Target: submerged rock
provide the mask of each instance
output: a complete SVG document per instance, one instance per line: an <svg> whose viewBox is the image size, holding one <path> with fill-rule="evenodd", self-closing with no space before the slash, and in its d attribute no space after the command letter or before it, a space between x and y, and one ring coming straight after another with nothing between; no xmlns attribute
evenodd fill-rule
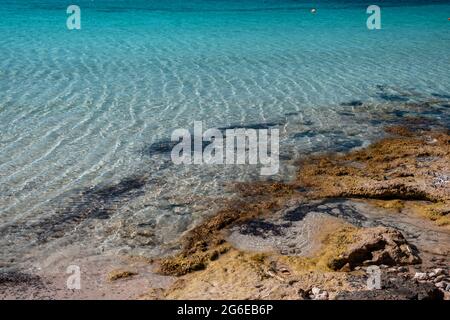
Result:
<svg viewBox="0 0 450 320"><path fill-rule="evenodd" d="M329 264L332 269L339 270L347 266L352 270L356 267L363 265L367 266L372 265L386 265L390 266L399 265L404 265L420 263L422 261L417 254L415 249L411 247L401 233L393 228L379 227L362 229L355 235L355 242L347 247L346 251L338 257L333 259Z"/></svg>

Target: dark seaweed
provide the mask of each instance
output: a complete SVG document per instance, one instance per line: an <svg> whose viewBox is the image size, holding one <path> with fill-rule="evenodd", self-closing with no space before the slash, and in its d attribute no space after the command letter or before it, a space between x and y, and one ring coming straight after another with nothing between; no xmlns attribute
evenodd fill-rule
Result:
<svg viewBox="0 0 450 320"><path fill-rule="evenodd" d="M405 102L409 100L410 99L403 96L396 94L388 94L382 93L378 95L379 97L380 98L386 101L393 102Z"/></svg>
<svg viewBox="0 0 450 320"><path fill-rule="evenodd" d="M181 142L181 139L177 141L173 141L166 139L154 143L143 148L142 147L141 153L148 156L161 155L166 155L170 154L172 150L177 144ZM270 122L266 123L261 123L242 125L237 124L218 128L218 129L223 135L226 140L226 130L245 129L245 130L249 129L260 130L265 129L269 129L283 124L285 122ZM211 142L209 141L202 141L202 152ZM194 136L191 132L191 146L195 145L194 144Z"/></svg>
<svg viewBox="0 0 450 320"><path fill-rule="evenodd" d="M257 130L268 129L278 126L282 125L285 123L280 121L281 122L275 122L261 123L242 125L238 124L217 128L222 132L223 132L227 130L240 129L253 129Z"/></svg>
<svg viewBox="0 0 450 320"><path fill-rule="evenodd" d="M264 221L261 219L255 219L257 220L252 220L240 226L239 232L244 235L251 235L260 237L265 238L269 236L283 236L284 234L283 229L290 226L290 223L286 224L278 225L270 222Z"/></svg>
<svg viewBox="0 0 450 320"><path fill-rule="evenodd" d="M165 140L159 141L143 148L142 151L143 154L148 156L161 155L166 155L170 154L172 150L177 144L181 142L181 138L179 141L175 141ZM208 141L202 141L202 151L209 145L212 143ZM191 143L192 149L193 151L194 141L194 137L195 136L191 135Z"/></svg>
<svg viewBox="0 0 450 320"><path fill-rule="evenodd" d="M434 97L445 99L450 99L450 95L444 94L432 93L431 95Z"/></svg>
<svg viewBox="0 0 450 320"><path fill-rule="evenodd" d="M351 106L353 107L358 106L362 106L363 104L363 102L359 100L351 100L353 101L344 102L339 105L344 106Z"/></svg>
<svg viewBox="0 0 450 320"><path fill-rule="evenodd" d="M85 220L90 219L108 219L119 208L128 201L143 194L142 188L147 184L155 182L144 177L130 177L122 180L118 183L113 185L90 188L80 191L78 195L71 198L68 204L65 204L63 209L58 209L54 215L42 219L36 223L24 224L15 224L7 226L0 231L2 235L6 234L26 231L27 237L35 235L38 243L44 243L51 239L60 238L75 228Z"/></svg>
<svg viewBox="0 0 450 320"><path fill-rule="evenodd" d="M16 271L0 271L0 286L5 285L14 286L18 286L20 285L25 286L29 286L42 287L44 284L40 277L36 275L29 274Z"/></svg>
<svg viewBox="0 0 450 320"><path fill-rule="evenodd" d="M345 203L345 200L337 199L330 200L325 200L318 203L310 204L302 204L295 208L291 209L284 214L283 219L290 222L299 221L303 220L309 213L314 212L318 212L326 214L332 216L344 219L357 226L361 226L363 222L367 221L366 217L358 212L355 208ZM336 204L332 207L327 205L329 204Z"/></svg>
<svg viewBox="0 0 450 320"><path fill-rule="evenodd" d="M293 135L293 138L296 139L304 138L306 137L311 138L316 136L320 133L319 132L311 130L307 130L307 131L297 133Z"/></svg>

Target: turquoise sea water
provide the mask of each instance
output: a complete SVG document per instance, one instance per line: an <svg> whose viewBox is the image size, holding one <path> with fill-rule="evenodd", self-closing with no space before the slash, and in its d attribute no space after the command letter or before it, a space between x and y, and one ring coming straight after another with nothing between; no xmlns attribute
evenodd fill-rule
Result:
<svg viewBox="0 0 450 320"><path fill-rule="evenodd" d="M352 103L356 109L360 103L383 106L438 98L450 100L450 1L380 1L382 30L369 31L366 26L367 6L375 3L360 1L302 1L268 0L220 1L208 0L186 1L117 1L4 0L0 5L0 224L3 263L31 258L40 251L96 242L95 250L141 250L145 253L158 254L190 226L214 209L207 197L223 195L223 181L253 178L253 174L249 168L174 168L158 148L175 128L192 128L193 120L204 121L204 127L257 124L282 124L286 141L291 137L299 137L289 152L301 153L326 147L337 140L350 147L363 145L380 131L367 121L346 123L338 116L341 104ZM66 7L71 4L80 5L82 30L66 29ZM333 125L332 135L316 134ZM317 14L309 13L312 7L317 8Z"/></svg>

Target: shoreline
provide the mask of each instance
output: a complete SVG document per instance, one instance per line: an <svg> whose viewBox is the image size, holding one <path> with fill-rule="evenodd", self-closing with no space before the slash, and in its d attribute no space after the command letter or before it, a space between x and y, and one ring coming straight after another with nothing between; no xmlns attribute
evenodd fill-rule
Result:
<svg viewBox="0 0 450 320"><path fill-rule="evenodd" d="M300 161L297 179L289 182L236 183L241 199L229 202L218 213L185 234L182 251L171 257L151 260L135 257L123 258L119 264L114 256L90 263L87 273L100 287L88 286L86 293L66 293L61 285L67 277L61 270L58 276L43 286L38 276L15 275L2 278L3 298L18 298L24 284L32 284L29 294L22 295L25 299L36 297L70 299L76 298L115 299L382 299L449 299L450 225L447 213L450 196L448 175L450 159L450 136L447 128L431 129L417 125L417 120L400 126L387 126L386 131L391 135L366 147L346 153L314 155ZM382 270L386 290L365 290L366 270L369 265L379 265ZM430 183L430 178L439 180L437 184ZM408 175L395 170L402 167Z"/></svg>
<svg viewBox="0 0 450 320"><path fill-rule="evenodd" d="M47 1L5 1L0 27L5 31L0 41L0 128L0 300L181 299L430 300L450 300L450 45L446 12L450 12L450 1L389 1L375 6L355 1L326 1L313 8L304 1L114 1L108 0L86 1L67 6Z"/></svg>
<svg viewBox="0 0 450 320"><path fill-rule="evenodd" d="M252 199L253 203L241 203L220 212L211 219L191 231L185 239L183 251L174 257L160 260L160 273L181 277L180 281L167 291L165 298L188 299L200 299L209 297L196 294L207 290L197 288L202 283L215 283L210 288L225 287L251 277L252 272L234 261L241 257L243 266L258 258L262 266L268 263L273 269L262 273L282 283L288 282L299 283L303 281L288 278L293 274L300 275L312 272L315 276L324 277L331 274L336 277L350 276L371 265L379 265L391 272L390 279L398 278L401 283L391 284L389 296L382 290L376 293L342 285L330 288L326 281L320 281L316 284L327 288L327 298L339 299L342 295L362 299L404 299L414 297L419 293L423 299L449 298L450 226L448 211L450 196L449 176L450 170L450 138L448 129L431 130L418 126L417 119L409 124L385 129L392 136L374 143L366 148L345 154L318 156L303 162L297 180L292 183L267 183L244 185L241 191L244 198ZM258 237L283 238L283 230L293 227L288 222L302 220L311 213L324 212L334 216L342 226L318 232L309 239L322 244L310 257L286 254L279 248L266 247L266 251L248 251ZM370 209L360 207L356 218L341 212L336 207L324 208L323 202L336 201L358 202L374 207ZM383 211L391 219L389 228L379 229L369 225L355 227L361 217L365 220L375 215L370 211ZM246 292L235 285L229 294L224 290L218 295L210 298L247 299ZM304 296L292 295L293 286L287 286L283 292L289 298L300 298L311 297L312 287L306 281L299 290L309 293ZM237 234L248 234L252 228L253 236L248 237L247 242L252 244L245 248L245 237L241 236L232 247L225 233ZM228 281L222 269L234 264L234 273L241 274L240 278ZM379 221L373 220L374 225L386 225L388 220L378 217ZM283 223L272 218L281 212L284 217ZM434 233L434 236L420 238L417 233ZM356 238L366 238L367 243L358 243L354 234L359 234ZM250 299L267 298L253 292ZM363 286L364 275L359 274L359 285ZM268 294L268 298L280 299L284 297ZM282 265L281 275L277 273L277 264ZM397 232L393 240L385 235ZM254 280L258 288L263 280ZM411 293L402 297L402 289ZM426 166L422 165L424 156L428 162ZM244 247L247 251L236 249L236 246ZM315 207L310 204L315 201L320 201ZM283 268L289 277L283 277ZM440 273L436 282L434 273ZM329 220L322 225L330 225ZM389 242L393 247L387 249Z"/></svg>
<svg viewBox="0 0 450 320"><path fill-rule="evenodd" d="M251 200L222 211L208 221L191 231L185 239L183 252L174 257L160 260L159 272L165 274L189 278L181 290L179 285L167 293L168 298L189 298L193 293L191 287L199 281L194 274L204 272L197 278L208 277L205 273L218 272L220 259L230 254L249 256L251 261L255 256L262 255L261 263L273 259L270 263L275 264L289 261L291 271L299 266L300 272L310 272L322 274L329 272L342 272L350 274L372 264L391 268L402 267L402 279L410 277L416 285L414 277L420 277L420 267L443 270L444 274L448 275L450 244L450 221L446 211L450 202L450 190L448 177L450 158L450 137L447 129L433 131L413 128L411 123L403 126L387 127L386 131L392 135L367 147L347 154L316 156L301 162L298 178L291 184L275 183L244 185L241 191L243 197ZM283 238L282 230L292 227L286 221L303 220L308 213L317 211L323 204L311 208L311 202L332 200L356 201L373 206L372 210L385 211L393 221L388 229L378 230L379 234L369 236L369 244L362 244L353 251L365 257L354 260L354 252L344 253L348 248L355 244L354 233L373 233L376 227L354 225L355 219L341 214L336 207L328 209L337 211L334 218L340 220L334 228L316 231L314 238L323 237L320 241L322 247L309 257L285 254L280 249L276 252L269 246L261 252L241 251L234 246L229 246L229 237L224 236L232 227L241 228L239 233L247 233L253 228L253 238L249 237L248 242L254 242L257 237ZM429 232L442 233L443 238L414 240L407 232L426 232L418 226ZM397 235L402 239L392 240L394 248L388 249L384 248L391 240L375 240L399 229L403 231ZM395 224L395 214L409 214L410 228ZM448 276L444 276L447 282L437 282L443 297L449 298ZM271 216L284 211L284 223L275 223ZM354 210L367 220L372 213ZM232 264L226 257L224 266ZM271 276L279 280L283 278L274 274ZM433 250L433 242L440 241ZM340 258L342 254L350 256L345 259ZM196 294L194 298L207 298ZM432 221L427 225L422 219ZM423 161L428 161L426 166L421 165ZM380 225L387 224L382 219ZM238 274L246 274L240 270ZM231 296L230 298L246 298Z"/></svg>

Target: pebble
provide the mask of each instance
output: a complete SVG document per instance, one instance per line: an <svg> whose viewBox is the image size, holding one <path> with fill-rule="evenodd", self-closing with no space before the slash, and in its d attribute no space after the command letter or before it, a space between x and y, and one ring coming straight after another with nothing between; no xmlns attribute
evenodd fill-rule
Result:
<svg viewBox="0 0 450 320"><path fill-rule="evenodd" d="M421 280L427 280L428 277L427 274L428 273L416 272L414 276L414 279Z"/></svg>
<svg viewBox="0 0 450 320"><path fill-rule="evenodd" d="M438 276L441 275L445 275L445 270L441 268L437 268L432 271Z"/></svg>
<svg viewBox="0 0 450 320"><path fill-rule="evenodd" d="M313 295L317 295L321 292L320 288L314 287L313 287L311 291Z"/></svg>
<svg viewBox="0 0 450 320"><path fill-rule="evenodd" d="M340 214L340 210L336 208L335 208L330 211L333 213L339 215Z"/></svg>
<svg viewBox="0 0 450 320"><path fill-rule="evenodd" d="M328 300L328 292L324 290L322 290L316 287L313 287L311 290L312 296L311 294L311 299L318 300Z"/></svg>
<svg viewBox="0 0 450 320"><path fill-rule="evenodd" d="M315 300L328 300L328 293L325 291L319 294L319 295L315 297Z"/></svg>

